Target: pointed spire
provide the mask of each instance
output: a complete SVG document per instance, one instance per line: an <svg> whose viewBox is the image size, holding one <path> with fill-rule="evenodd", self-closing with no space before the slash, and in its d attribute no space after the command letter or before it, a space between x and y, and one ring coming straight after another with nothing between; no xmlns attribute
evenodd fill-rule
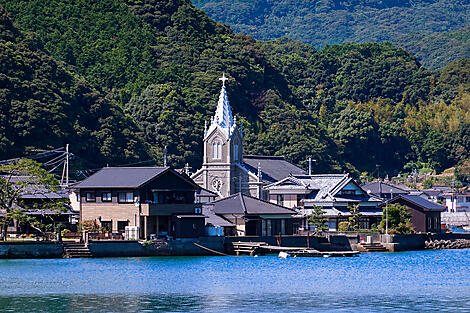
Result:
<svg viewBox="0 0 470 313"><path fill-rule="evenodd" d="M220 93L217 108L214 116L211 120L211 124L207 133L211 133L212 129L218 126L224 131L229 139L233 133L235 127L235 123L230 106L229 101L226 90L225 83L228 79L225 74L218 80L221 80L223 84Z"/></svg>

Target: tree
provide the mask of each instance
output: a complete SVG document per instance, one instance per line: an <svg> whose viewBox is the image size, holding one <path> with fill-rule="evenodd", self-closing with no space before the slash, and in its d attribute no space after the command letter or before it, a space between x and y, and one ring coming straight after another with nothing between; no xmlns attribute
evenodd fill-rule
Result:
<svg viewBox="0 0 470 313"><path fill-rule="evenodd" d="M411 215L407 207L396 203L388 204L388 223L389 233L396 234L409 234L414 232L413 228L410 221ZM386 209L384 206L383 213L383 218L378 228L383 231L385 230L386 216Z"/></svg>
<svg viewBox="0 0 470 313"><path fill-rule="evenodd" d="M350 227L353 231L357 231L359 228L359 222L362 215L359 210L360 209L359 204L357 204L349 207L350 211L351 217L348 218Z"/></svg>
<svg viewBox="0 0 470 313"><path fill-rule="evenodd" d="M57 180L36 162L29 159L22 159L9 163L0 165L0 209L3 214L0 217L0 226L2 230L2 239L6 240L8 226L15 220L24 223L28 223L34 228L44 234L43 228L45 225L41 224L36 218L26 215L25 212L29 209L45 209L52 210L60 214L64 210L63 201L47 201L39 205L26 205L23 200L24 196L41 194L45 195L50 192L55 192L60 188Z"/></svg>
<svg viewBox="0 0 470 313"><path fill-rule="evenodd" d="M329 220L324 216L325 212L320 207L316 206L314 206L312 213L308 216L308 220L309 224L315 226L315 235L318 235L320 232L325 231L328 229L326 224Z"/></svg>

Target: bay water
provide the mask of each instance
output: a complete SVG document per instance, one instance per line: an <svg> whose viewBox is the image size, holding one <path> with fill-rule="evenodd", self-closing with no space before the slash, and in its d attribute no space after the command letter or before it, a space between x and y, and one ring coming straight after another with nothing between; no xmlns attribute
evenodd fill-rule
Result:
<svg viewBox="0 0 470 313"><path fill-rule="evenodd" d="M470 312L470 249L457 250L418 251L395 253L363 253L359 257L345 258L297 258L279 259L276 255L255 257L181 257L58 259L0 260L0 312L222 312L381 312L386 311L401 312Z"/></svg>

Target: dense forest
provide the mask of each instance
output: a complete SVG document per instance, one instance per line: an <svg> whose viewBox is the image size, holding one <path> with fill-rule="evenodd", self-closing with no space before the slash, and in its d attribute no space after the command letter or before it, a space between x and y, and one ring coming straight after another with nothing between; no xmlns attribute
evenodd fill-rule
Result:
<svg viewBox="0 0 470 313"><path fill-rule="evenodd" d="M127 0L78 1L66 0L0 0L8 13L2 11L1 64L2 129L0 145L0 158L14 157L34 148L58 147L69 141L74 153L101 165L122 163L161 157L163 149L167 145L170 165L181 168L187 161L196 169L202 161L202 141L204 122L214 113L220 86L219 78L223 71L229 76L228 91L233 111L244 124L246 153L281 155L304 167L308 157L316 158L315 172L350 171L357 175L362 172L372 173L378 164L382 165L380 172L393 174L417 162L426 162L438 171L463 162L470 157L470 61L464 59L450 64L438 72L432 72L420 64L415 56L389 43L375 43L331 45L319 50L310 45L286 38L264 42L234 32L227 26L214 21L187 0Z"/></svg>
<svg viewBox="0 0 470 313"><path fill-rule="evenodd" d="M279 1L273 0L257 0L253 1L237 0L193 0L193 4L206 11L211 18L230 25L234 31L251 35L260 40L271 40L283 37L287 37L311 44L318 48L328 45L346 42L381 42L390 41L417 56L421 63L431 69L439 69L451 61L464 57L470 57L470 33L468 27L470 23L470 2L461 0L397 0L393 1L373 0L314 0L310 1L288 0Z"/></svg>

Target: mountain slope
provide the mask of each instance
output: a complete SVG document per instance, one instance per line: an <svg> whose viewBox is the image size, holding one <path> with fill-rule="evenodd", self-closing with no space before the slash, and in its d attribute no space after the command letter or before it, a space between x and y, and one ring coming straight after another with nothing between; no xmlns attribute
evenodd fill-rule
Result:
<svg viewBox="0 0 470 313"><path fill-rule="evenodd" d="M374 171L377 163L382 164L381 172L397 172L409 161L419 160L430 162L437 168L460 161L467 153L464 148L458 156L447 152L462 144L466 129L458 130L468 121L448 114L452 111L461 112L466 108L464 94L459 92L459 78L448 85L437 75L422 67L414 56L389 44L351 44L335 45L319 50L297 41L283 39L267 42L258 42L247 36L233 33L229 27L215 22L185 0L135 1L104 0L99 2L63 0L0 0L23 31L33 31L39 34L40 44L56 58L68 63L99 92L107 94L106 99L117 102L131 116L142 132L154 155L160 156L164 147L168 146L170 165L183 167L186 162L197 168L202 160L202 140L204 123L214 112L220 87L218 79L223 71L229 76L228 91L233 111L244 124L246 152L281 155L298 164L305 165L308 157L317 159L316 171ZM428 153L433 140L437 140L437 154ZM465 72L453 69L448 75L458 76Z"/></svg>
<svg viewBox="0 0 470 313"><path fill-rule="evenodd" d="M312 1L287 0L281 1L268 0L250 1L239 0L231 1L193 0L193 4L207 12L209 16L218 21L229 24L235 31L252 35L257 39L270 40L282 37L287 37L309 43L317 47L346 42L380 42L389 41L407 48L422 59L424 64L433 69L441 67L447 63L456 59L456 55L447 54L435 37L442 32L453 32L469 25L470 21L470 3L466 1L438 0L416 0L385 1L377 0L365 1L361 0L345 1L340 0ZM444 60L435 62L434 55L422 53L413 46L424 43L412 33L420 37L429 37L424 41L430 45L429 50L440 52L439 57ZM470 57L469 51L460 47L466 44L456 41L444 40L455 49L464 52L459 56Z"/></svg>
<svg viewBox="0 0 470 313"><path fill-rule="evenodd" d="M1 99L0 104L0 159L19 156L31 149L49 149L63 146L67 143L71 144L73 152L98 165L104 165L108 162L119 162L134 161L147 156L146 148L134 123L117 107L113 105L77 75L67 69L41 50L41 45L35 34L24 34L15 28L4 9L0 7L0 95Z"/></svg>

